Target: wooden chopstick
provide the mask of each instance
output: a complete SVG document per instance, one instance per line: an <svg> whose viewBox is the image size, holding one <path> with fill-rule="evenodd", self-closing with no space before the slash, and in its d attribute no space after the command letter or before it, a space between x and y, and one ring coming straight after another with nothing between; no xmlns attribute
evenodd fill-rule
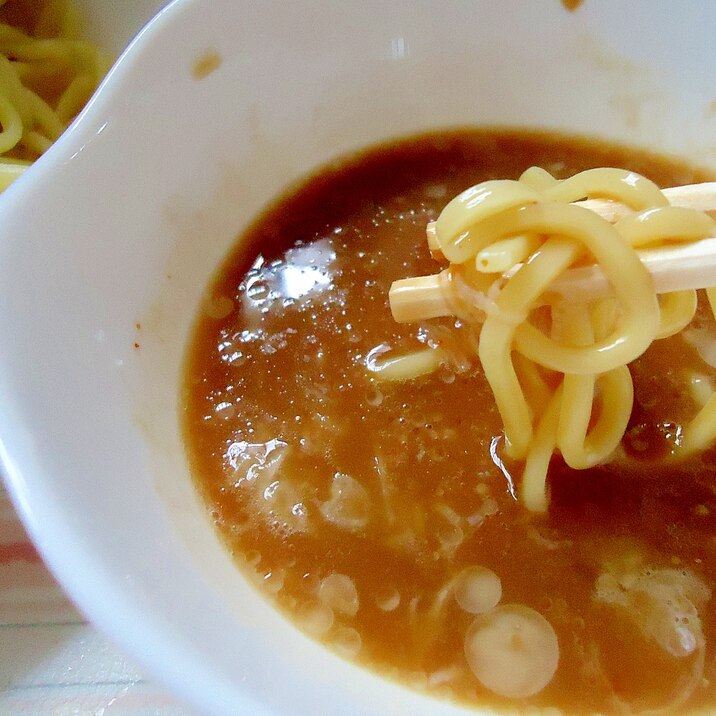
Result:
<svg viewBox="0 0 716 716"><path fill-rule="evenodd" d="M716 286L716 236L693 242L665 247L637 250L640 259L652 276L656 292L660 293ZM389 299L394 318L398 323L454 315L455 296L454 275L447 269L438 274L404 279L393 282L390 290ZM569 269L553 283L549 290L571 298L580 299L594 298L610 292L609 282L597 265ZM716 182L671 187L662 191L672 205L702 211L716 218ZM607 220L613 222L634 211L625 205L609 200L596 199L578 202L577 205L593 210ZM520 268L517 264L504 275L508 277ZM430 239L432 226L427 232Z"/></svg>
<svg viewBox="0 0 716 716"><path fill-rule="evenodd" d="M671 205L698 210L709 214L716 219L716 182L706 182L697 184L679 186L664 189L663 193ZM629 213L633 213L632 209L618 202L602 199L593 199L579 202L575 205L590 209L612 223Z"/></svg>
<svg viewBox="0 0 716 716"><path fill-rule="evenodd" d="M652 276L656 292L661 294L681 290L705 288L716 286L716 238L707 238L692 243L656 248L637 250L640 259ZM550 289L564 296L579 298L595 298L609 292L609 284L598 266L590 266L568 270L554 282Z"/></svg>

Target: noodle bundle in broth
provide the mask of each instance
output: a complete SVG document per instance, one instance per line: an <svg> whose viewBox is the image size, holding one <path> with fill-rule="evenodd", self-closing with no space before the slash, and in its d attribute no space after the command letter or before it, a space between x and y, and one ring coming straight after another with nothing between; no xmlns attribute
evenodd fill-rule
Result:
<svg viewBox="0 0 716 716"><path fill-rule="evenodd" d="M28 166L51 146L85 105L111 65L108 58L93 44L80 39L80 23L77 14L67 0L0 0L0 149L0 190L4 189Z"/></svg>
<svg viewBox="0 0 716 716"><path fill-rule="evenodd" d="M262 593L306 632L342 655L431 695L497 711L625 714L711 711L716 705L716 612L712 598L716 568L716 467L709 405L716 381L716 323L705 292L657 296L634 251L645 242L693 241L714 232L709 216L670 210L658 187L697 183L710 177L682 163L632 149L548 133L467 130L420 136L369 150L319 171L267 209L246 232L206 292L190 341L183 386L183 425L189 460L211 517L237 562ZM420 320L423 303L407 323L395 322L386 298L392 283L435 272L435 257L450 264L443 278L455 288L450 314ZM596 257L613 282L613 294L566 300L552 288L557 274L593 263ZM594 194L620 198L645 217L611 225L570 202ZM481 208L468 203L485 188L498 190Z"/></svg>
<svg viewBox="0 0 716 716"><path fill-rule="evenodd" d="M547 510L546 475L552 454L557 448L568 466L581 471L608 460L620 444L632 412L633 386L627 365L643 354L653 341L677 334L693 320L698 300L694 290L665 293L659 302L652 281L635 248L698 240L715 234L714 221L703 212L671 205L654 183L628 170L592 168L559 182L540 167L531 167L517 181L491 180L467 189L448 204L428 231L432 255L452 263L443 280L455 286L452 313L480 326L477 351L503 420L508 456L526 462L519 496L530 510ZM584 260L596 260L611 284L613 295L581 298L557 293L552 286L561 273ZM716 437L716 398L711 397L684 429L674 447L681 456L707 448ZM425 318L422 304L413 306L410 281L398 281L390 292L393 312L401 321ZM570 202L597 197L613 199L635 210L612 225L593 212ZM414 371L415 355L392 360L391 378L411 379L424 372Z"/></svg>

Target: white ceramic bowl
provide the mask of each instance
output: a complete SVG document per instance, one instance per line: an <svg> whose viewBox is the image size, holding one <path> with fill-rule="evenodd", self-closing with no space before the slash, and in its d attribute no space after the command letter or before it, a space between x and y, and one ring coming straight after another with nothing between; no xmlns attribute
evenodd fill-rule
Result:
<svg viewBox="0 0 716 716"><path fill-rule="evenodd" d="M445 125L500 124L551 127L596 134L687 156L716 167L716 52L713 41L716 5L695 2L589 0L573 15L556 0L363 0L359 3L210 0L178 0L143 33L98 96L71 131L1 197L0 252L0 429L2 458L12 495L30 532L52 569L88 616L186 700L205 712L220 714L335 714L428 715L462 713L457 707L432 701L343 661L299 633L244 583L221 547L192 489L178 432L177 386L187 330L208 277L242 228L267 201L308 170L337 155L381 139ZM210 49L222 55L222 66L200 82L191 75L194 59Z"/></svg>

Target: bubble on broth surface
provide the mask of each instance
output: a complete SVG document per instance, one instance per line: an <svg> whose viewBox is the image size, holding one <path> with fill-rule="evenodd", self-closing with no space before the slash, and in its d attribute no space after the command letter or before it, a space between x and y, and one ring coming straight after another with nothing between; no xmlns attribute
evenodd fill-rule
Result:
<svg viewBox="0 0 716 716"><path fill-rule="evenodd" d="M219 296L215 296L206 301L204 307L204 312L208 317L219 320L229 315L234 309L234 302L230 297L223 295Z"/></svg>
<svg viewBox="0 0 716 716"><path fill-rule="evenodd" d="M348 576L334 572L323 579L321 582L318 592L319 599L325 604L329 606L339 613L349 616L355 616L359 607L359 595L353 580Z"/></svg>
<svg viewBox="0 0 716 716"><path fill-rule="evenodd" d="M703 361L711 367L716 367L716 340L710 327L700 326L695 322L690 327L683 331L682 335L686 342L694 347Z"/></svg>
<svg viewBox="0 0 716 716"><path fill-rule="evenodd" d="M452 665L431 673L428 678L428 685L432 687L450 683L460 677L463 673L464 667L457 665Z"/></svg>
<svg viewBox="0 0 716 716"><path fill-rule="evenodd" d="M263 580L263 587L270 593L277 594L284 587L285 574L283 570L273 570L264 575Z"/></svg>
<svg viewBox="0 0 716 716"><path fill-rule="evenodd" d="M479 566L465 568L459 576L455 585L454 594L456 601L463 610L472 614L480 614L488 611L498 604L502 595L502 588L501 581L498 575L488 568Z"/></svg>
<svg viewBox="0 0 716 716"><path fill-rule="evenodd" d="M436 535L440 546L440 553L448 558L452 557L457 549L463 542L465 535L464 531L461 527L450 524L439 528Z"/></svg>
<svg viewBox="0 0 716 716"><path fill-rule="evenodd" d="M595 601L621 608L636 623L645 639L656 642L664 651L676 657L689 656L705 644L699 612L711 598L711 591L694 573L687 569L659 568L645 565L638 556L614 561L605 565L605 570L595 581L594 597Z"/></svg>
<svg viewBox="0 0 716 716"><path fill-rule="evenodd" d="M288 444L280 440L272 439L264 443L252 443L245 441L234 441L228 447L226 453L226 460L228 464L237 474L238 481L247 480L254 480L261 476L270 478L274 476L288 453Z"/></svg>
<svg viewBox="0 0 716 716"><path fill-rule="evenodd" d="M513 698L524 698L538 693L552 680L559 661L559 644L554 630L548 621L538 612L524 605L503 605L477 617L468 629L465 639L465 655L472 672L485 687L502 696Z"/></svg>
<svg viewBox="0 0 716 716"><path fill-rule="evenodd" d="M362 645L362 639L360 635L355 629L348 627L341 627L335 630L332 642L334 649L344 656L351 658L357 656L361 649Z"/></svg>
<svg viewBox="0 0 716 716"><path fill-rule="evenodd" d="M260 551L253 549L247 551L243 556L244 561L248 567L256 567L260 562L262 557Z"/></svg>
<svg viewBox="0 0 716 716"><path fill-rule="evenodd" d="M261 498L254 501L256 507L265 514L271 524L278 528L290 532L306 532L309 527L307 510L302 500L302 496L297 486L286 479L273 481L260 492Z"/></svg>
<svg viewBox="0 0 716 716"><path fill-rule="evenodd" d="M300 605L296 611L296 621L310 634L317 637L325 635L331 628L334 622L334 613L332 609L322 602L315 600L312 600Z"/></svg>
<svg viewBox="0 0 716 716"><path fill-rule="evenodd" d="M359 482L349 475L341 473L336 473L331 484L331 494L329 500L321 504L320 509L321 513L325 519L338 527L350 531L359 531L368 524L370 513L370 499L367 491Z"/></svg>
<svg viewBox="0 0 716 716"><path fill-rule="evenodd" d="M378 592L375 597L375 602L380 609L386 612L394 611L399 605L401 600L401 596L398 590L394 587L387 587Z"/></svg>
<svg viewBox="0 0 716 716"><path fill-rule="evenodd" d="M289 471L281 470L293 450L286 442L276 439L272 439L264 443L251 443L244 441L234 441L228 447L225 457L234 488L246 490L252 507L253 519L263 518L273 527L285 533L302 533L309 529L309 517L304 484L289 479Z"/></svg>

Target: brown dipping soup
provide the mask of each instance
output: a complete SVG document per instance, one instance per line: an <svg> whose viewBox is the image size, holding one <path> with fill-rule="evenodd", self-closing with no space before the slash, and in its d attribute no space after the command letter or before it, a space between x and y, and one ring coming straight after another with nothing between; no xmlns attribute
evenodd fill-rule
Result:
<svg viewBox="0 0 716 716"><path fill-rule="evenodd" d="M392 280L437 272L426 246L425 228L450 198L469 186L489 178L514 178L534 164L562 177L598 165L630 168L665 186L703 181L708 177L682 163L629 148L547 133L469 130L422 135L368 150L323 168L273 203L248 229L209 287L191 338L183 387L183 427L191 468L211 514L228 548L262 593L304 630L352 660L434 695L497 710L553 707L568 713L620 713L665 707L679 711L716 709L715 663L716 609L711 595L716 575L716 465L713 451L683 465L667 461L681 427L699 408L699 395L716 384L716 373L706 361L716 334L705 300L687 331L656 343L631 367L635 385L635 410L621 448L609 464L577 473L555 456L550 467L551 504L547 515L529 513L513 496L522 466L504 463L500 419L475 354L465 348L464 327L451 318L419 325L396 325L386 299ZM456 359L432 375L400 384L380 381L366 366L386 350L400 353L426 344L449 346ZM504 624L516 614L547 628L557 641L532 639L532 626L510 631Z"/></svg>

